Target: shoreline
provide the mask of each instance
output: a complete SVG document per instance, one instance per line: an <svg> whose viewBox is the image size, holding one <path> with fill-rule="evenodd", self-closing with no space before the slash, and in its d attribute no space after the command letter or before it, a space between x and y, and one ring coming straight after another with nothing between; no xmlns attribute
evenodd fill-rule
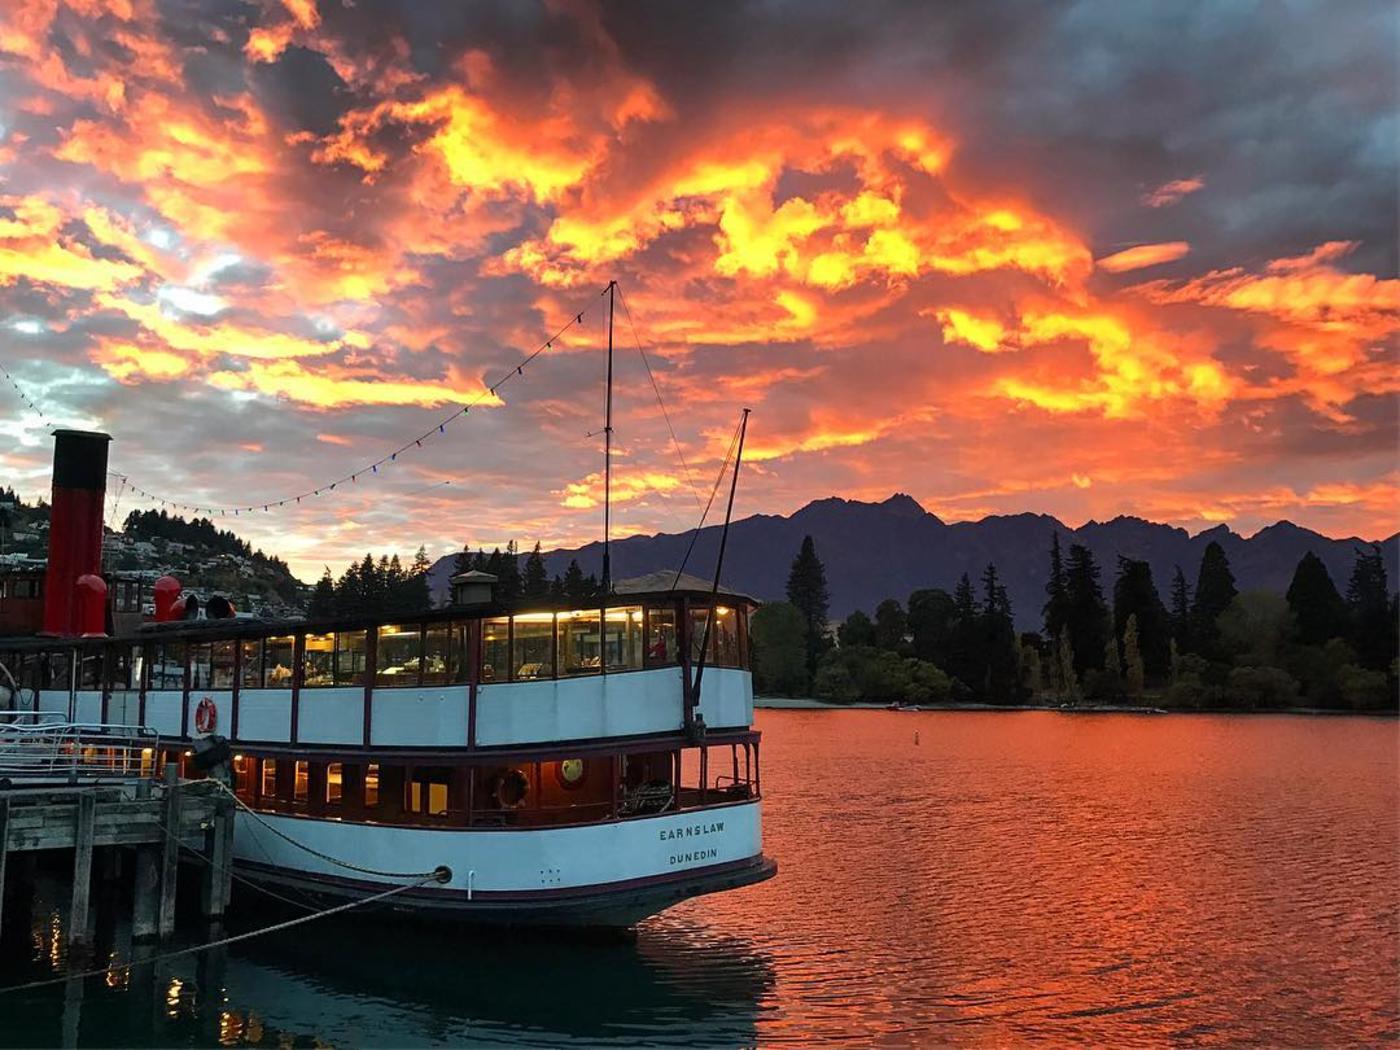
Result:
<svg viewBox="0 0 1400 1050"><path fill-rule="evenodd" d="M1289 715L1312 716L1359 716L1395 719L1400 716L1396 711L1355 711L1315 708L1226 708L1206 710L1135 705L1083 705L1076 707L1064 707L1052 704L1029 704L1001 705L985 703L966 702L922 705L899 709L898 713L961 712L1015 712L1038 711L1068 714L1199 715ZM754 696L754 709L819 711L830 710L893 710L888 703L860 702L845 704L828 702L813 698L767 697Z"/></svg>

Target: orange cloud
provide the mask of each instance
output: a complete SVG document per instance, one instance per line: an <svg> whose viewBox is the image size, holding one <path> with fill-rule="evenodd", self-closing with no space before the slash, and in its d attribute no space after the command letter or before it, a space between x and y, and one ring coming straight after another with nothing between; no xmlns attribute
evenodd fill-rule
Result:
<svg viewBox="0 0 1400 1050"><path fill-rule="evenodd" d="M1099 268L1114 273L1125 272L1163 264L1180 259L1189 254L1190 248L1188 242L1176 241L1153 244L1139 245L1110 255L1097 260L1095 265Z"/></svg>

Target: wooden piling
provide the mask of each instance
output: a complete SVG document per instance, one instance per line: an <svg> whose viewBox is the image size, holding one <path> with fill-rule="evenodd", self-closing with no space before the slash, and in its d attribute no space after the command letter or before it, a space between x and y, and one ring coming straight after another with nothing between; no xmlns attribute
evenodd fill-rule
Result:
<svg viewBox="0 0 1400 1050"><path fill-rule="evenodd" d="M134 940L143 941L155 938L158 934L158 895L160 884L160 866L157 848L150 845L138 845L135 850L133 909L132 914L132 934Z"/></svg>
<svg viewBox="0 0 1400 1050"><path fill-rule="evenodd" d="M74 869L70 912L68 941L70 945L90 943L91 938L91 910L90 903L92 879L92 867L95 831L96 795L92 792L82 792L78 799L75 833Z"/></svg>
<svg viewBox="0 0 1400 1050"><path fill-rule="evenodd" d="M234 811L230 800L225 796L218 801L213 819L205 834L205 853L208 860L203 869L202 884L202 910L205 918L217 920L224 916L230 898L233 854Z"/></svg>
<svg viewBox="0 0 1400 1050"><path fill-rule="evenodd" d="M161 861L160 893L158 915L158 936L163 940L172 935L175 928L175 908L180 842L180 788L177 766L171 763L166 765L164 783L165 791L163 851Z"/></svg>

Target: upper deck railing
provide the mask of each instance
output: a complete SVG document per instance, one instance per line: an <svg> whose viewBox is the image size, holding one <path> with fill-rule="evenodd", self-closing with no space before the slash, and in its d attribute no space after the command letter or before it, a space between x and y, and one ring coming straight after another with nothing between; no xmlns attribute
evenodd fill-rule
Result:
<svg viewBox="0 0 1400 1050"><path fill-rule="evenodd" d="M47 712L0 712L0 778L8 779L12 784L61 781L107 781L154 777L157 769L156 760L160 739L155 731L143 726L67 722L58 714Z"/></svg>

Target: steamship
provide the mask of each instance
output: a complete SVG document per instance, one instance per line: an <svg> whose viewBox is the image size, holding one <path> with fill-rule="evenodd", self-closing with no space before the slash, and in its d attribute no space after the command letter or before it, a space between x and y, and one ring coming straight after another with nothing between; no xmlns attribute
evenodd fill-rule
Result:
<svg viewBox="0 0 1400 1050"><path fill-rule="evenodd" d="M589 606L499 601L490 575L473 571L453 577L450 605L408 617L321 621L271 621L232 615L227 603L198 604L171 576L155 581L150 620L115 628L107 588L99 572L108 436L59 430L55 438L50 554L41 588L25 592L43 611L38 635L0 638L1 696L27 717L110 726L139 726L158 735L138 757L146 775L175 762L186 779L206 776L205 752L227 754L226 775L240 802L234 840L235 870L251 881L320 898L359 898L396 884L395 872L441 871L443 878L394 896L392 906L431 916L550 925L628 926L685 898L757 883L777 872L761 845L760 734L753 729L748 623L752 600L693 579L621 582Z"/></svg>

